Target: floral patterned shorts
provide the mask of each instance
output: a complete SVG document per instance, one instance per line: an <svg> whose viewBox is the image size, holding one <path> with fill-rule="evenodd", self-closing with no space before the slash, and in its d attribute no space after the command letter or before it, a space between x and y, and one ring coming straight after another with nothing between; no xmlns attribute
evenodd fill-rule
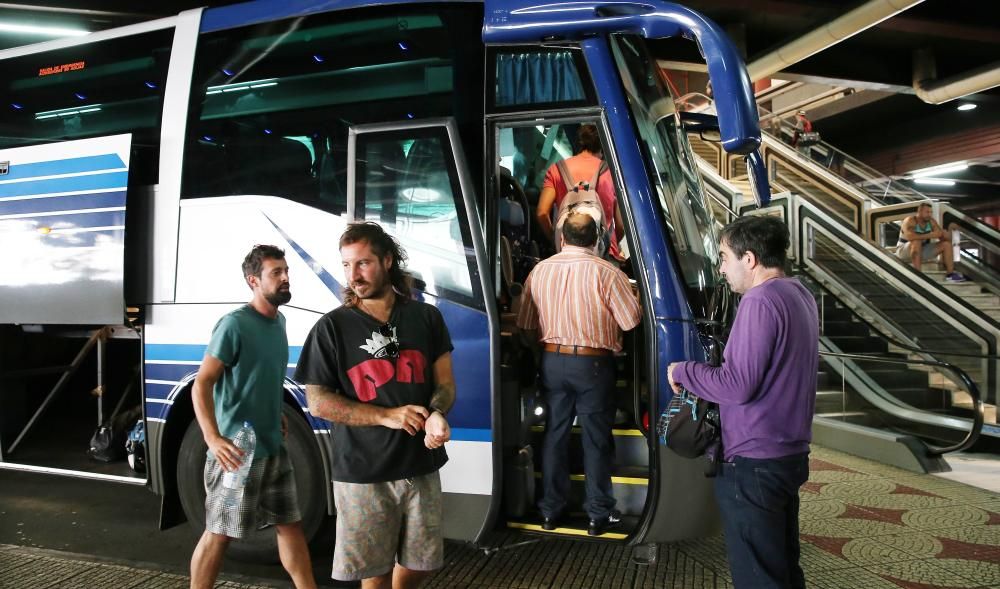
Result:
<svg viewBox="0 0 1000 589"><path fill-rule="evenodd" d="M442 509L440 476L435 472L414 478L371 484L349 483L334 481L333 486L337 512L336 535L332 574L335 580L350 581L381 576L391 571L396 563L410 570L421 571L435 570L443 565Z"/></svg>

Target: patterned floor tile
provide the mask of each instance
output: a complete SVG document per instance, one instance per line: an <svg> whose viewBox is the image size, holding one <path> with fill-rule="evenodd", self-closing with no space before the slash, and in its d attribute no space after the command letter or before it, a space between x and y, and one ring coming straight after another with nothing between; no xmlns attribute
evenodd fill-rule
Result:
<svg viewBox="0 0 1000 589"><path fill-rule="evenodd" d="M833 518L826 518L824 519L800 520L800 534L804 535L828 538L842 538L849 539L855 537L855 534L848 528L840 526L841 520Z"/></svg>
<svg viewBox="0 0 1000 589"><path fill-rule="evenodd" d="M847 507L842 501L835 499L820 499L814 501L804 502L800 503L800 521L816 519L823 519L836 517L844 513Z"/></svg>
<svg viewBox="0 0 1000 589"><path fill-rule="evenodd" d="M943 545L941 541L931 534L920 532L906 532L904 533L887 535L878 537L877 540L886 545L907 553L917 558L926 559L930 559L934 558L943 551Z"/></svg>
<svg viewBox="0 0 1000 589"><path fill-rule="evenodd" d="M911 554L882 543L878 538L854 538L843 546L842 553L845 559L855 566L865 566L914 560L915 557Z"/></svg>
<svg viewBox="0 0 1000 589"><path fill-rule="evenodd" d="M1000 583L1000 562L995 561L991 562L976 561L960 559L938 559L933 562L939 567L964 578L975 587Z"/></svg>
<svg viewBox="0 0 1000 589"><path fill-rule="evenodd" d="M856 566L839 554L839 550L841 550L843 546L836 546L837 554L832 553L832 551L804 540L801 545L800 565L805 573L808 580L812 579L814 574L821 571L825 571L837 569L852 568Z"/></svg>
<svg viewBox="0 0 1000 589"><path fill-rule="evenodd" d="M979 587L983 583L977 583L953 571L938 565L938 561L934 561L934 565L924 560L906 560L908 561L891 562L867 567L869 571L888 579L934 587L949 587L962 588ZM902 587L908 586L901 583Z"/></svg>
<svg viewBox="0 0 1000 589"><path fill-rule="evenodd" d="M818 572L807 576L807 586L816 589L844 589L854 587L868 589L900 589L900 586L872 572L862 568L844 569Z"/></svg>
<svg viewBox="0 0 1000 589"><path fill-rule="evenodd" d="M983 547L1000 548L1000 526L994 525L992 526L974 526L958 528L951 528L934 530L929 532L935 536L985 546Z"/></svg>
<svg viewBox="0 0 1000 589"><path fill-rule="evenodd" d="M925 509L915 509L903 515L904 525L921 530L934 530L959 527L982 526L991 520L990 513L980 508L968 505L954 505L944 507Z"/></svg>
<svg viewBox="0 0 1000 589"><path fill-rule="evenodd" d="M850 502L863 506L893 509L916 509L939 508L960 505L964 502L943 497L930 495L903 493L892 493L850 498Z"/></svg>
<svg viewBox="0 0 1000 589"><path fill-rule="evenodd" d="M809 481L820 483L829 483L850 481L869 480L875 478L872 474L850 471L820 470L821 471L810 470Z"/></svg>
<svg viewBox="0 0 1000 589"><path fill-rule="evenodd" d="M839 528L846 531L846 537L877 537L887 535L898 534L907 532L908 528L904 525L873 519L852 519L837 518L836 523Z"/></svg>
<svg viewBox="0 0 1000 589"><path fill-rule="evenodd" d="M873 496L881 496L891 494L895 489L895 485L892 481L884 479L868 479L868 480L845 482L831 483L823 486L819 493L825 498L838 498L847 502L862 498Z"/></svg>

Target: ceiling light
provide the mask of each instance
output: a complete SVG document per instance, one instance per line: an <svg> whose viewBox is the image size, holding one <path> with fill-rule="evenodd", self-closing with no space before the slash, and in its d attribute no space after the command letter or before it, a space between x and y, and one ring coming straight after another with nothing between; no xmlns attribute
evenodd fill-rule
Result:
<svg viewBox="0 0 1000 589"><path fill-rule="evenodd" d="M81 36L89 34L91 31L62 27L56 27L12 24L0 22L0 32L5 32L42 35L59 37L60 36Z"/></svg>
<svg viewBox="0 0 1000 589"><path fill-rule="evenodd" d="M953 180L944 179L938 178L929 178L926 177L922 178L915 178L914 181L917 184L925 185L946 186L953 186L957 183Z"/></svg>
<svg viewBox="0 0 1000 589"><path fill-rule="evenodd" d="M956 110L963 111L968 111L973 110L977 108L977 104L971 103L965 103L958 106Z"/></svg>
<svg viewBox="0 0 1000 589"><path fill-rule="evenodd" d="M967 161L958 161L910 171L908 174L911 178L917 178L940 175L954 172L965 171L968 167Z"/></svg>

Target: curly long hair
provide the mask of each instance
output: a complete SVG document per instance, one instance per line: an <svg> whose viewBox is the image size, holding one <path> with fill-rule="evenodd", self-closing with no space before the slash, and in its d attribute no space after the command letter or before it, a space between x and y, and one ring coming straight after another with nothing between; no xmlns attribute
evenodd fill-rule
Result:
<svg viewBox="0 0 1000 589"><path fill-rule="evenodd" d="M410 277L404 269L407 258L406 252L396 239L390 235L378 224L373 221L350 223L340 239L339 246L342 250L344 246L366 241L380 261L387 256L391 256L392 264L389 269L389 278L392 287L404 302L411 297L411 284ZM358 298L349 285L345 285L343 290L344 298L344 304L350 307L357 305Z"/></svg>

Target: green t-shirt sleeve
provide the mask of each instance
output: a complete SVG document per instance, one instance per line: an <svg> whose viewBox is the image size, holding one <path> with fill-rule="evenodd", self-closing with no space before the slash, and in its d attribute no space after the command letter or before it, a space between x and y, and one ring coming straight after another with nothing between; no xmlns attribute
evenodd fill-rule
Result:
<svg viewBox="0 0 1000 589"><path fill-rule="evenodd" d="M213 330L212 336L208 345L206 352L220 361L227 367L232 367L238 360L240 348L239 332L237 319L231 315L226 315L220 319Z"/></svg>

